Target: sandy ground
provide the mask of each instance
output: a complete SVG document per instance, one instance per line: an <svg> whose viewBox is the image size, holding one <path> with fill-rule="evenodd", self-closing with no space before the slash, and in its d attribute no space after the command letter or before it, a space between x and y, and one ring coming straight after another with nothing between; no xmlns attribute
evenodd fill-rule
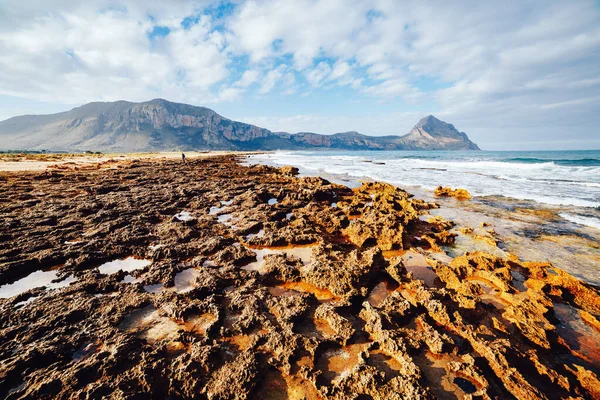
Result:
<svg viewBox="0 0 600 400"><path fill-rule="evenodd" d="M0 171L10 172L25 171L43 171L50 167L59 166L67 164L74 167L110 161L123 161L137 159L150 159L154 158L175 159L181 158L181 152L157 152L153 153L111 153L94 155L94 154L8 154L0 155ZM263 152L218 151L211 151L209 152L185 152L186 159L190 159L197 158L236 154L240 155L247 154L255 154Z"/></svg>

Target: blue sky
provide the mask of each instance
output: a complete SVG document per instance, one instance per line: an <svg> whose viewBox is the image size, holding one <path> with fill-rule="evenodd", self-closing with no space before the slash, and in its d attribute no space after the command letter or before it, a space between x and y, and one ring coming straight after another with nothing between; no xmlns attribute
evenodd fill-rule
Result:
<svg viewBox="0 0 600 400"><path fill-rule="evenodd" d="M600 149L600 2L590 0L497 2L356 0L186 1L43 0L31 1L4 0L0 5L0 120L16 115L59 112L92 101L143 101L158 97L212 108L224 116L276 130L328 133L353 130L372 135L404 134L422 117L430 113L453 124L486 149Z"/></svg>

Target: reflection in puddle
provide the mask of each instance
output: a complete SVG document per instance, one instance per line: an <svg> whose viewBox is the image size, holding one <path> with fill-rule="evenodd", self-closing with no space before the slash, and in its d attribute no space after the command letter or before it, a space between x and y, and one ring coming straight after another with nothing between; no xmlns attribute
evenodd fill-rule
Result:
<svg viewBox="0 0 600 400"><path fill-rule="evenodd" d="M561 336L572 350L578 353L577 355L600 366L600 332L587 324L582 320L580 312L575 308L566 304L558 303L554 305L554 313L561 323L557 325L556 329L557 333Z"/></svg>
<svg viewBox="0 0 600 400"><path fill-rule="evenodd" d="M215 215L217 214L226 207L217 207L212 206L209 210L209 215Z"/></svg>
<svg viewBox="0 0 600 400"><path fill-rule="evenodd" d="M257 260L242 267L242 269L250 271L257 271L261 274L265 274L267 272L265 268L265 257L274 254L284 254L289 257L292 256L301 260L305 267L311 263L312 249L315 245L314 244L309 246L289 247L276 247L256 249L254 248L250 248L256 255Z"/></svg>
<svg viewBox="0 0 600 400"><path fill-rule="evenodd" d="M151 305L144 308L136 310L129 314L119 326L119 328L128 332L134 333L139 337L146 340L152 344L158 341L166 340L173 341L178 338L179 334L180 325L168 318L160 315L158 311L154 306Z"/></svg>
<svg viewBox="0 0 600 400"><path fill-rule="evenodd" d="M334 379L341 380L348 376L354 367L358 364L360 360L359 356L368 348L369 343L362 343L358 344L351 344L336 350L336 349L329 350L324 353L318 363L323 372L323 376L330 381L333 381Z"/></svg>
<svg viewBox="0 0 600 400"><path fill-rule="evenodd" d="M248 240L255 237L257 238L261 238L264 237L265 232L264 229L262 229L257 233L250 233L246 236L246 240Z"/></svg>
<svg viewBox="0 0 600 400"><path fill-rule="evenodd" d="M125 276L122 281L124 283L131 284L140 282L141 280L140 278L136 278L129 274Z"/></svg>
<svg viewBox="0 0 600 400"><path fill-rule="evenodd" d="M484 278L474 276L470 276L466 278L466 279L479 285L484 293L479 296L482 302L488 304L492 305L498 309L503 309L507 306L512 304L501 297L502 290L497 286L490 281Z"/></svg>
<svg viewBox="0 0 600 400"><path fill-rule="evenodd" d="M176 214L175 213L175 218L176 218L181 221L188 221L193 219L193 218L189 212L185 211L181 211L180 213Z"/></svg>
<svg viewBox="0 0 600 400"><path fill-rule="evenodd" d="M287 213L286 216L286 220L290 220L293 216L295 214L291 213Z"/></svg>
<svg viewBox="0 0 600 400"><path fill-rule="evenodd" d="M367 361L368 364L377 368L385 373L385 378L388 380L400 375L404 368L402 363L392 356L387 354L380 349L369 350L369 357Z"/></svg>
<svg viewBox="0 0 600 400"><path fill-rule="evenodd" d="M152 260L139 259L132 257L128 257L128 258L111 261L103 264L99 267L99 272L106 275L115 273L121 270L128 272L144 268L152 263Z"/></svg>
<svg viewBox="0 0 600 400"><path fill-rule="evenodd" d="M398 284L386 280L381 282L374 287L367 298L367 301L374 307L378 307L384 302L388 295L397 289Z"/></svg>
<svg viewBox="0 0 600 400"><path fill-rule="evenodd" d="M264 400L297 400L312 399L319 400L323 398L319 393L311 382L298 376L284 374L277 370L268 370L265 374L256 390L260 394L257 398Z"/></svg>
<svg viewBox="0 0 600 400"><path fill-rule="evenodd" d="M58 282L51 282L57 279L58 271L54 270L50 271L36 271L17 281L11 284L0 286L0 298L9 298L20 294L32 289L44 287L48 290L59 289L67 286L77 279L72 275Z"/></svg>
<svg viewBox="0 0 600 400"><path fill-rule="evenodd" d="M221 201L221 204L225 206L228 206L232 204L233 202L233 198L232 200L226 201Z"/></svg>
<svg viewBox="0 0 600 400"><path fill-rule="evenodd" d="M340 299L327 289L323 289L308 283L304 282L285 282L271 289L274 289L270 292L277 296L288 296L296 294L297 292L313 294L319 301L336 301Z"/></svg>
<svg viewBox="0 0 600 400"><path fill-rule="evenodd" d="M144 287L144 290L149 293L159 293L163 288L163 284L153 284L149 285L145 285Z"/></svg>
<svg viewBox="0 0 600 400"><path fill-rule="evenodd" d="M272 198L268 200L268 204L270 205L274 205L278 203L277 199L276 198Z"/></svg>
<svg viewBox="0 0 600 400"><path fill-rule="evenodd" d="M194 282L199 275L200 277L200 271L194 268L190 268L179 272L175 275L174 282L174 290L178 293L185 293L191 291L194 287Z"/></svg>
<svg viewBox="0 0 600 400"><path fill-rule="evenodd" d="M188 268L177 273L174 278L174 286L169 288L165 288L162 283L143 286L145 291L151 293L158 293L164 290L173 291L180 293L186 293L194 289L194 283L196 278L200 275L200 271L194 268Z"/></svg>
<svg viewBox="0 0 600 400"><path fill-rule="evenodd" d="M404 265L407 271L412 273L413 277L423 281L428 287L438 287L443 286L437 275L427 263L426 258L422 254L411 251L406 251L401 257Z"/></svg>
<svg viewBox="0 0 600 400"><path fill-rule="evenodd" d="M520 272L513 270L510 271L510 272L512 276L512 283L518 291L522 292L526 292L527 288L524 283L526 279Z"/></svg>
<svg viewBox="0 0 600 400"><path fill-rule="evenodd" d="M152 344L162 341L167 341L168 348L177 350L184 347L182 343L178 341L181 331L185 331L204 335L209 327L217 320L216 316L210 313L190 317L184 322L177 322L165 316L161 316L158 310L152 305L134 311L127 316L119 326L119 329L132 333Z"/></svg>
<svg viewBox="0 0 600 400"><path fill-rule="evenodd" d="M217 319L215 315L211 313L203 313L205 314L190 317L184 324L186 330L200 334L205 335L207 331L210 327Z"/></svg>
<svg viewBox="0 0 600 400"><path fill-rule="evenodd" d="M460 362L459 358L451 354L444 354L437 355L429 351L413 358L415 362L418 366L427 382L430 389L436 398L441 399L449 399L464 398L469 394L473 394L478 390L476 384L464 376L458 377L452 370L451 364Z"/></svg>
<svg viewBox="0 0 600 400"><path fill-rule="evenodd" d="M19 302L15 304L15 307L23 306L32 302L38 299L41 296L32 296L27 299Z"/></svg>
<svg viewBox="0 0 600 400"><path fill-rule="evenodd" d="M162 244L154 244L156 245L151 245L147 247L151 250L156 250L165 246Z"/></svg>

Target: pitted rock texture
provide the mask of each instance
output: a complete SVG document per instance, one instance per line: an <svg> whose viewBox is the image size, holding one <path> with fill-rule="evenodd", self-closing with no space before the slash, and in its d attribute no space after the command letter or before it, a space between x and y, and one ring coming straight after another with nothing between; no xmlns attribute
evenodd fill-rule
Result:
<svg viewBox="0 0 600 400"><path fill-rule="evenodd" d="M155 160L111 162L83 169L1 175L0 185L0 289L38 271L56 271L58 279L71 279L61 288L33 288L0 301L0 397L11 399L39 398L376 399L480 398L485 399L598 398L600 365L600 298L598 288L586 284L547 263L526 263L481 252L468 252L453 259L441 251L454 243L453 222L426 216L436 204L415 199L403 190L381 183L366 183L354 190L318 178L296 177L294 168L244 167L233 157L217 157L180 162ZM120 272L104 274L103 263L132 257L150 261L133 270L123 263Z"/></svg>

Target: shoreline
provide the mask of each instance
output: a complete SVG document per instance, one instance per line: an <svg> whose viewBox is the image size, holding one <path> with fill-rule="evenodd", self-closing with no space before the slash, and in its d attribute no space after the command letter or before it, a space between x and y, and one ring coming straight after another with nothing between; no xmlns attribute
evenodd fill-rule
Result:
<svg viewBox="0 0 600 400"><path fill-rule="evenodd" d="M181 152L169 152L125 153L111 153L90 154L82 153L43 153L45 154L12 153L0 154L0 172L42 171L49 169L68 169L87 168L98 165L102 168L107 168L121 161L152 159L181 159ZM263 154L269 153L264 151L197 151L183 152L186 156L187 160L198 158L233 155L237 156Z"/></svg>
<svg viewBox="0 0 600 400"><path fill-rule="evenodd" d="M243 166L240 155L193 157L186 163L157 157L119 160L106 168L76 168L0 173L2 244L0 251L0 296L9 284L11 297L0 299L0 394L12 393L7 398L50 396L61 398L88 395L144 394L161 397L245 398L257 395L340 399L359 394L376 398L416 398L464 396L535 398L546 396L595 398L598 394L600 367L600 290L545 262L522 261L502 249L494 226L473 226L470 220L454 224L442 210L454 210L451 199L420 200L389 184L369 181L354 189L314 177L298 177L293 167ZM47 290L21 281L31 275L46 281Z"/></svg>
<svg viewBox="0 0 600 400"><path fill-rule="evenodd" d="M581 224L572 220L569 213L580 214L585 213L587 209L573 206L559 206L497 195L475 196L470 201L460 201L453 198L442 198L434 196L433 191L419 186L398 186L412 193L418 198L439 203L442 207L432 212L446 219L459 221L463 225L470 225L477 229L483 220L491 225L489 233L482 229L470 237L475 237L481 241L483 236L493 236L493 240L499 244L491 247L472 241L463 232L452 230L459 235L464 248L480 248L488 252L501 245L504 257L511 255L517 256L522 261L548 261L590 284L600 287L600 229ZM318 173L300 168L300 176L324 177L333 182L355 188L360 186L362 182L378 181L370 176L355 177L342 174ZM259 158L259 163L281 168L282 164L268 162ZM244 165L252 165L253 158L248 157Z"/></svg>

